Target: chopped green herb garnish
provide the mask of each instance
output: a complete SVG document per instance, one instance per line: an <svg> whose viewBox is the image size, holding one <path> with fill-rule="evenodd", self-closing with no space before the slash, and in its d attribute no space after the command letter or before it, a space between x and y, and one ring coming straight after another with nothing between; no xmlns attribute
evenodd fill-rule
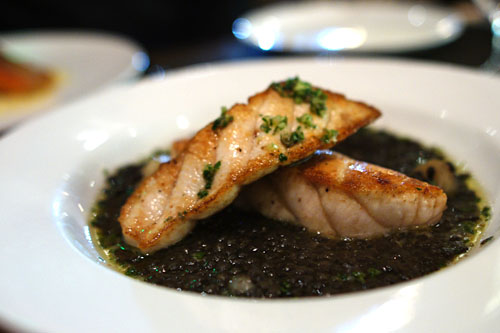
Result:
<svg viewBox="0 0 500 333"><path fill-rule="evenodd" d="M488 206L484 206L486 207L483 207L481 211L481 215L484 219L489 220L491 217L491 208Z"/></svg>
<svg viewBox="0 0 500 333"><path fill-rule="evenodd" d="M289 147L301 142L304 140L304 134L302 130L301 126L298 126L294 132L289 132L281 134L281 142L282 142L284 146Z"/></svg>
<svg viewBox="0 0 500 333"><path fill-rule="evenodd" d="M262 119L263 123L261 124L260 129L266 133L268 133L274 128L273 134L275 134L280 131L281 131L286 128L287 124L287 117L285 116L278 115L274 117L268 116L263 116Z"/></svg>
<svg viewBox="0 0 500 333"><path fill-rule="evenodd" d="M285 154L281 153L279 155L279 161L282 162L287 161L288 158Z"/></svg>
<svg viewBox="0 0 500 333"><path fill-rule="evenodd" d="M300 80L297 76L280 83L273 83L271 87L284 97L289 97L293 99L295 103L299 104L302 103L309 103L310 105L311 112L319 116L324 117L326 110L326 102L327 96L322 90L313 88L311 84Z"/></svg>
<svg viewBox="0 0 500 333"><path fill-rule="evenodd" d="M263 118L262 116L262 121L263 121L260 127L260 129L266 133L269 133L272 129L272 118L269 116L264 116Z"/></svg>
<svg viewBox="0 0 500 333"><path fill-rule="evenodd" d="M287 281L284 281L281 283L280 290L283 293L289 293L290 291L290 289L292 285Z"/></svg>
<svg viewBox="0 0 500 333"><path fill-rule="evenodd" d="M137 276L138 274L138 272L133 268L129 268L125 271L125 275L133 277L133 276Z"/></svg>
<svg viewBox="0 0 500 333"><path fill-rule="evenodd" d="M381 274L382 272L379 270L375 268L369 267L371 268L368 268L367 272L370 277L375 277Z"/></svg>
<svg viewBox="0 0 500 333"><path fill-rule="evenodd" d="M212 129L212 130L216 131L215 130L220 128L224 128L230 123L234 120L234 117L230 115L227 114L228 111L226 107L221 107L221 115L213 122Z"/></svg>
<svg viewBox="0 0 500 333"><path fill-rule="evenodd" d="M343 273L339 273L341 274L337 274L335 277L335 279L342 281L348 281L349 277L345 274Z"/></svg>
<svg viewBox="0 0 500 333"><path fill-rule="evenodd" d="M312 116L308 113L307 113L305 114L304 114L300 117L297 118L297 121L305 126L305 128L316 128L316 126L313 122L313 120Z"/></svg>
<svg viewBox="0 0 500 333"><path fill-rule="evenodd" d="M203 172L203 177L207 183L207 186L206 184L205 188L210 189L216 172L218 171L221 165L221 161L219 161L214 164L216 165L207 164L204 169Z"/></svg>
<svg viewBox="0 0 500 333"><path fill-rule="evenodd" d="M464 221L466 222L462 222L462 226L464 231L467 233L471 234L475 234L475 229L476 223L475 225L474 221Z"/></svg>
<svg viewBox="0 0 500 333"><path fill-rule="evenodd" d="M197 194L200 199L208 195L208 191L211 187L216 173L219 169L221 165L221 161L219 161L213 165L209 163L210 164L206 164L203 170L203 177L205 181L205 184L204 189L200 190Z"/></svg>
<svg viewBox="0 0 500 333"><path fill-rule="evenodd" d="M273 125L275 125L275 128L273 134L275 134L280 131L281 131L286 128L287 124L287 117L285 116L278 115L273 118Z"/></svg>
<svg viewBox="0 0 500 333"><path fill-rule="evenodd" d="M334 130L324 129L324 134L322 138L321 139L324 143L328 143L335 142L338 134L338 131Z"/></svg>
<svg viewBox="0 0 500 333"><path fill-rule="evenodd" d="M359 282L364 284L365 283L365 279L366 275L362 272L358 271L354 272L353 271L352 275L355 279L359 281Z"/></svg>
<svg viewBox="0 0 500 333"><path fill-rule="evenodd" d="M294 102L298 104L302 103L306 101L308 95L311 94L312 90L313 90L311 84L307 82L303 81L302 81L297 77L291 82L294 82L293 90L294 94Z"/></svg>
<svg viewBox="0 0 500 333"><path fill-rule="evenodd" d="M202 260L204 258L205 254L205 252L199 251L201 252L197 252L193 254L193 258L197 260Z"/></svg>
<svg viewBox="0 0 500 333"><path fill-rule="evenodd" d="M208 190L204 189L202 190L200 190L197 194L200 199L206 197L208 194Z"/></svg>
<svg viewBox="0 0 500 333"><path fill-rule="evenodd" d="M325 93L321 90L317 89L313 92L313 96L310 102L311 112L321 117L325 116L326 110L326 101L327 97Z"/></svg>

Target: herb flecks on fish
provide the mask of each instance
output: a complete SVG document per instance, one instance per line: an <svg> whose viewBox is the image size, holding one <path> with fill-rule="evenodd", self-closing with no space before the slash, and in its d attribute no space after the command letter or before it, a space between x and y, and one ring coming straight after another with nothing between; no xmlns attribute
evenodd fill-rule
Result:
<svg viewBox="0 0 500 333"><path fill-rule="evenodd" d="M221 106L221 115L213 122L212 129L214 131L218 129L224 128L235 119L232 115L228 115L227 112L228 112L227 108L223 106L222 108Z"/></svg>
<svg viewBox="0 0 500 333"><path fill-rule="evenodd" d="M304 134L302 130L301 126L298 126L295 131L291 132L282 133L280 137L281 139L282 144L286 147L291 147L300 142L304 141Z"/></svg>
<svg viewBox="0 0 500 333"><path fill-rule="evenodd" d="M285 116L278 115L274 117L268 116L263 116L262 119L262 123L260 127L260 129L266 133L268 133L274 128L273 134L277 134L276 133L281 131L286 128L288 121L287 117Z"/></svg>
<svg viewBox="0 0 500 333"><path fill-rule="evenodd" d="M281 153L279 155L279 160L280 162L284 162L288 160L288 158L285 154Z"/></svg>
<svg viewBox="0 0 500 333"><path fill-rule="evenodd" d="M307 113L305 114L304 114L300 117L296 117L297 121L305 126L305 128L316 128L316 126L313 122L313 119L311 115Z"/></svg>
<svg viewBox="0 0 500 333"><path fill-rule="evenodd" d="M213 180L217 171L219 170L221 165L221 161L217 161L214 165L210 164L206 164L203 170L203 177L206 183L205 184L204 188L197 193L197 194L200 199L205 197L208 195L208 191L212 186Z"/></svg>
<svg viewBox="0 0 500 333"><path fill-rule="evenodd" d="M307 103L310 105L310 109L312 113L322 117L326 114L326 102L327 96L321 89L313 88L310 83L300 80L298 76L294 78L291 78L281 83L272 83L271 87L283 97L288 97L293 99L296 104Z"/></svg>
<svg viewBox="0 0 500 333"><path fill-rule="evenodd" d="M324 132L324 134L321 139L324 143L326 143L335 142L338 134L338 131L331 129L326 129L325 127Z"/></svg>

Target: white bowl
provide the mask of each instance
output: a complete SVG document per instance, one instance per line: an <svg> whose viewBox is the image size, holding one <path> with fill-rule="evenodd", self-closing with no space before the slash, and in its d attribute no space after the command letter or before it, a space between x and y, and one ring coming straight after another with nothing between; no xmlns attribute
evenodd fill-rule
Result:
<svg viewBox="0 0 500 333"><path fill-rule="evenodd" d="M132 331L254 331L417 332L494 332L500 319L500 242L495 239L486 246L453 266L412 281L378 289L331 297L276 300L234 299L176 291L134 280L109 268L91 242L87 225L90 210L103 184L103 172L140 159L156 148L166 146L175 138L191 133L217 116L222 105L230 106L267 87L270 82L296 75L319 86L345 93L348 97L370 103L381 109L385 115L377 124L426 143L441 147L475 176L484 188L494 213L484 237L498 234L500 220L495 213L499 210L500 168L500 98L500 80L473 71L451 66L393 60L301 58L202 65L172 72L131 85L107 90L60 109L21 127L0 141L0 164L2 239L0 286L0 315L7 325L22 329L53 332Z"/></svg>

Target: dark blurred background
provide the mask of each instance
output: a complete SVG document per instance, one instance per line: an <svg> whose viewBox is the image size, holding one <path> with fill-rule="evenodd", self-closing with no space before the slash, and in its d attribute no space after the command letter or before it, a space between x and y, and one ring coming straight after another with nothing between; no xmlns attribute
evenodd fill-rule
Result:
<svg viewBox="0 0 500 333"><path fill-rule="evenodd" d="M151 0L129 1L119 1L115 0L105 1L18 0L3 1L0 25L0 30L4 31L24 29L53 28L75 28L105 30L127 35L139 41L147 47L164 47L177 43L201 41L218 36L230 33L232 21L248 9L272 2L263 0L245 1L232 1L228 0L210 1L195 1L187 0L173 1Z"/></svg>
<svg viewBox="0 0 500 333"><path fill-rule="evenodd" d="M0 33L31 29L78 29L101 30L124 35L134 39L145 47L151 57L151 64L169 67L177 67L202 62L242 58L276 56L274 52L265 52L240 43L234 38L231 31L232 23L235 19L251 9L280 1L264 0L254 0L232 1L228 0L195 2L191 0L171 1L151 0L129 1L112 1L7 0L2 3L0 26ZM488 24L480 19L471 2L467 0L438 0L434 3L458 8L468 15L469 24L465 30L464 35L454 42L436 49L400 54L395 56L448 62L478 67L489 56L491 36Z"/></svg>

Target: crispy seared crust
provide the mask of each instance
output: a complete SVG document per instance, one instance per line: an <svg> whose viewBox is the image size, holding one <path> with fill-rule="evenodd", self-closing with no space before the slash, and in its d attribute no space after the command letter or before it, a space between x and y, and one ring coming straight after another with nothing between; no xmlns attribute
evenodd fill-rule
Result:
<svg viewBox="0 0 500 333"><path fill-rule="evenodd" d="M326 126L304 131L305 141L288 149L279 143L279 135L264 134L259 129L260 114L264 112L290 113L290 119L294 119L298 108L291 99L282 97L271 88L250 98L248 104L236 104L227 113L235 119L225 128L213 131L211 123L198 132L172 161L162 165L156 173L142 181L138 187L122 208L119 220L126 241L145 252L152 252L176 242L189 232L194 225L193 221L209 216L230 204L238 194L242 185L248 184L274 171L280 166L289 164L309 156L319 149L331 148L336 142L324 143L321 139L324 128L338 130L337 142L342 140L378 117L381 113L374 108L363 103L350 101L341 95L325 91L327 95L327 114L325 122ZM209 163L213 164L221 159L223 166L216 176L212 188L207 196L201 199L197 198L195 187L203 185L201 173L204 165ZM260 140L273 140L279 144L279 150L270 152L260 146ZM279 162L279 153L284 153L288 158L286 162ZM232 144L227 151L223 151L220 145L227 145L230 140Z"/></svg>
<svg viewBox="0 0 500 333"><path fill-rule="evenodd" d="M282 169L246 187L237 200L237 205L244 209L255 210L269 218L305 226L310 230L331 238L344 237L369 238L398 229L418 226L431 225L439 221L446 206L447 197L442 189L392 170L364 162L354 160L341 154L330 151L319 151L308 161L297 166Z"/></svg>
<svg viewBox="0 0 500 333"><path fill-rule="evenodd" d="M365 162L357 161L351 159L347 160L352 163L347 171L343 165L347 157L338 153L333 153L332 155L326 154L317 155L310 161L303 165L299 166L301 173L311 183L318 186L334 186L348 193L357 192L372 192L375 190L382 194L389 196L395 196L403 194L416 193L423 197L431 198L445 195L442 189L414 178L409 177L396 171L373 165ZM337 179L342 179L341 183Z"/></svg>

